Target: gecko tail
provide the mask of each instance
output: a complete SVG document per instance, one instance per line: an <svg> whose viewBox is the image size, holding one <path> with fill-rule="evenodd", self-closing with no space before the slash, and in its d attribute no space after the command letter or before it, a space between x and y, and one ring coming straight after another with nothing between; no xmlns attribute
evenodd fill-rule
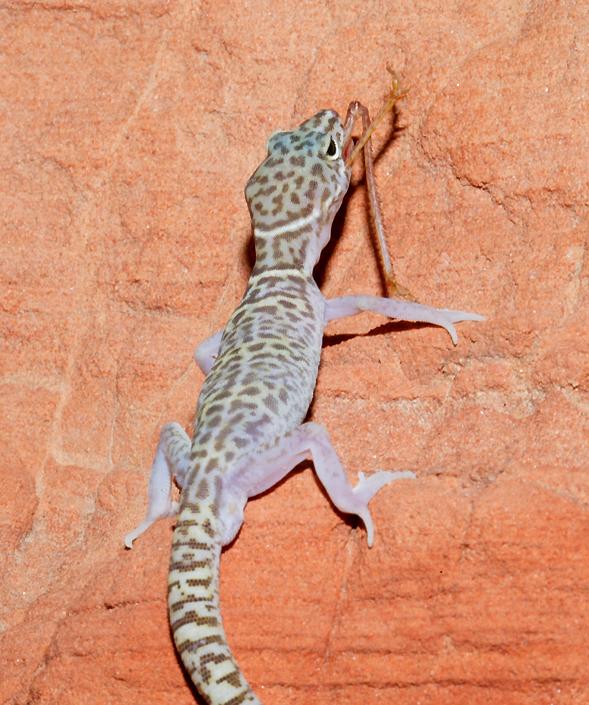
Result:
<svg viewBox="0 0 589 705"><path fill-rule="evenodd" d="M177 650L187 671L196 687L210 705L262 705L245 679L227 643L220 610L219 585L219 570L221 545L214 505L184 503L174 532L169 577L168 602L170 624Z"/></svg>

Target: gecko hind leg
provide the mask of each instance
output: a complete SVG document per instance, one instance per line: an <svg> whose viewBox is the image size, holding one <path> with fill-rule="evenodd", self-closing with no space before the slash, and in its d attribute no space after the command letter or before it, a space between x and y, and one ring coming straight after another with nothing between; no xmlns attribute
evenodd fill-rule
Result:
<svg viewBox="0 0 589 705"><path fill-rule="evenodd" d="M377 471L369 476L359 473L358 483L353 487L348 481L345 470L329 438L327 430L319 424L312 422L303 424L282 438L276 446L250 459L246 467L241 467L227 483L230 495L241 489L249 498L268 489L278 482L303 460L313 459L316 474L332 502L341 512L359 515L366 528L368 545L372 546L374 538L374 527L368 506L369 502L380 489L396 480L415 478L414 473L409 471Z"/></svg>
<svg viewBox="0 0 589 705"><path fill-rule="evenodd" d="M177 423L169 423L162 428L151 471L148 489L148 506L145 518L136 528L126 534L124 541L126 548L132 548L133 541L149 528L158 519L176 515L179 508L179 503L172 500L172 484L174 480L182 490L190 464L190 439L182 427Z"/></svg>

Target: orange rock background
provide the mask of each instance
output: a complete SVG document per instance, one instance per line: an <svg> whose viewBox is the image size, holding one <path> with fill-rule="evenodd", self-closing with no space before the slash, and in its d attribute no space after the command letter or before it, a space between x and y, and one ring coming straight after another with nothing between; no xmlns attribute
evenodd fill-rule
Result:
<svg viewBox="0 0 589 705"><path fill-rule="evenodd" d="M251 262L249 220L242 190L274 130L292 127L324 106L344 111L352 98L378 109L389 83L384 64L392 64L412 91L399 109L396 137L388 127L377 134L377 179L400 279L424 302L485 313L488 322L462 325L456 349L442 329L385 322L369 315L330 325L311 418L327 426L350 474L382 468L412 468L419 478L384 490L371 505L377 526L376 546L368 551L363 529L333 511L308 467L248 506L243 531L221 560L224 622L241 667L266 705L484 705L560 705L589 703L589 267L587 255L589 193L589 6L572 0L476 2L277 2L9 0L0 7L0 206L2 374L0 701L9 705L195 703L171 645L164 604L171 522L160 522L128 552L121 537L143 517L149 466L161 424L176 419L188 426L202 378L191 357L197 343L223 325L242 293ZM337 224L337 240L318 272L326 296L381 291L360 168Z"/></svg>

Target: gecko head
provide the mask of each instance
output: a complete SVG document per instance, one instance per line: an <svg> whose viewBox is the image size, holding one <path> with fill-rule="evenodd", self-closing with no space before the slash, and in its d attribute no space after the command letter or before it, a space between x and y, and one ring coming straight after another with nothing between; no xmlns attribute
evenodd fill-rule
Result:
<svg viewBox="0 0 589 705"><path fill-rule="evenodd" d="M344 144L344 128L338 114L332 110L323 110L302 123L299 127L291 131L274 133L269 139L267 156L247 182L245 192L256 240L256 264L267 266L296 266L312 270L330 236L331 225L349 186L351 169L344 163L348 146Z"/></svg>

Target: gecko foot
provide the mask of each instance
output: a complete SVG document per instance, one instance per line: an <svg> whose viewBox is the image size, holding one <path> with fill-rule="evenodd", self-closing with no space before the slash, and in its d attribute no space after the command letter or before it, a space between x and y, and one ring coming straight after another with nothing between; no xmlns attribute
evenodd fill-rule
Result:
<svg viewBox="0 0 589 705"><path fill-rule="evenodd" d="M353 489L353 494L364 506L353 511L362 519L366 529L368 546L372 548L374 537L374 526L368 506L368 504L377 492L385 486L400 479L415 479L416 477L414 473L410 471L378 471L367 477L362 471L358 473L358 482Z"/></svg>
<svg viewBox="0 0 589 705"><path fill-rule="evenodd" d="M133 541L146 531L151 525L161 518L165 518L178 515L179 509L179 502L170 500L166 507L158 507L154 512L150 506L146 518L134 529L125 535L124 540L125 547L131 549L133 546Z"/></svg>

